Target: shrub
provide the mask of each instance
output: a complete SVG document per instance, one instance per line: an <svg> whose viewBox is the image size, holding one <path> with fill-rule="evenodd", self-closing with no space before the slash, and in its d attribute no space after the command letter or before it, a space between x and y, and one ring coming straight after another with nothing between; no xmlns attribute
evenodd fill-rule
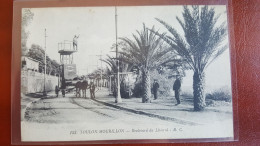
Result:
<svg viewBox="0 0 260 146"><path fill-rule="evenodd" d="M159 86L158 94L159 92L159 96L165 97L170 96L170 94L172 90L173 84L175 79L171 78L168 78L169 74L166 73L162 74L161 74L157 72L159 71L155 70L150 72L151 74L151 89L153 86L154 79L157 79L158 82L160 87Z"/></svg>
<svg viewBox="0 0 260 146"><path fill-rule="evenodd" d="M181 91L181 96L186 97L193 97L193 93L191 92L183 91L182 93Z"/></svg>
<svg viewBox="0 0 260 146"><path fill-rule="evenodd" d="M210 100L220 101L231 102L232 98L230 91L228 88L221 88L217 90L212 92L212 93L206 95L206 99L212 99Z"/></svg>

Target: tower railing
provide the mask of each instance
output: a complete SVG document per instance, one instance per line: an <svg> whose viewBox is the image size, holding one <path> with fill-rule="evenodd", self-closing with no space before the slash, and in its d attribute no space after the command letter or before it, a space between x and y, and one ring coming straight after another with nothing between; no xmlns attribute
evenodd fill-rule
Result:
<svg viewBox="0 0 260 146"><path fill-rule="evenodd" d="M71 41L65 40L62 42L58 43L58 51L75 51L73 47L73 42Z"/></svg>

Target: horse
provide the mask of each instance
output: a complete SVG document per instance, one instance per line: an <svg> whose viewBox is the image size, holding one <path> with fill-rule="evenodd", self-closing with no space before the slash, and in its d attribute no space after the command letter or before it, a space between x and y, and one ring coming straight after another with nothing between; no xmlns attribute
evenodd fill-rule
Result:
<svg viewBox="0 0 260 146"><path fill-rule="evenodd" d="M81 83L82 85L81 81L79 81L75 84L76 92L76 97L81 97L81 90L80 92L81 88Z"/></svg>
<svg viewBox="0 0 260 146"><path fill-rule="evenodd" d="M86 91L88 87L88 81L84 80L81 84L80 88L81 88L83 95L83 97L87 98L86 97Z"/></svg>

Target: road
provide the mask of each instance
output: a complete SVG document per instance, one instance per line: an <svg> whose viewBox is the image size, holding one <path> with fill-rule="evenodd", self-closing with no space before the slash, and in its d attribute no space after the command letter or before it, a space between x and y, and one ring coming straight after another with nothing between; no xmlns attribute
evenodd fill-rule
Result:
<svg viewBox="0 0 260 146"><path fill-rule="evenodd" d="M72 94L67 94L65 98L61 97L55 98L42 99L30 104L30 107L26 109L25 120L21 121L21 126L22 140L31 141L63 141L70 140L68 141L77 140L104 140L127 139L157 139L188 138L195 138L202 137L206 138L219 136L218 132L209 134L207 129L219 128L223 132L223 123L219 124L216 123L208 126L199 125L195 126L185 125L172 121L168 121L144 115L123 110L108 106L87 98L77 98ZM233 131L226 132L229 136ZM228 125L225 122L224 125Z"/></svg>
<svg viewBox="0 0 260 146"><path fill-rule="evenodd" d="M55 98L41 99L36 102L31 104L29 108L27 108L25 115L25 120L21 122L22 139L29 141L53 141L76 140L92 140L127 139L136 139L159 138L165 138L165 134L167 134L168 139L178 132L182 131L183 126L173 122L150 117L143 115L121 110L108 106L102 104L88 98L87 99L81 98L77 98L72 94L67 94L65 98L61 97ZM152 133L151 135L146 135L149 133L148 130L157 131ZM162 132L167 129L167 132Z"/></svg>
<svg viewBox="0 0 260 146"><path fill-rule="evenodd" d="M117 121L117 123L123 123L127 125L145 124L148 120L150 124L174 124L171 122L162 120L144 115L133 113L127 111L121 110L108 106L102 104L92 100L88 98L87 99L83 98L77 98L72 94L67 94L65 98L62 97L45 99L40 100L37 102L32 104L30 108L27 110L26 117L27 121L42 123L83 123L81 122L88 123L112 123L113 121Z"/></svg>

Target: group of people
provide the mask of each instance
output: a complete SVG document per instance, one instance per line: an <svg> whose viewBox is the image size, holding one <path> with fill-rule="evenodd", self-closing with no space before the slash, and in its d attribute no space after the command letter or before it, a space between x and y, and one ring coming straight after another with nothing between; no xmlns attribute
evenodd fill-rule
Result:
<svg viewBox="0 0 260 146"><path fill-rule="evenodd" d="M175 98L177 102L176 105L179 105L180 103L180 93L181 83L180 78L178 75L173 85L173 89L175 92ZM158 94L159 84L157 80L155 78L152 89L152 93L154 94L154 100L156 100L158 98Z"/></svg>
<svg viewBox="0 0 260 146"><path fill-rule="evenodd" d="M89 89L90 91L90 96L93 100L95 97L95 86L93 82L89 83L91 84L89 86L88 83L85 79L83 82L79 81L77 82L75 86L76 90L76 97L80 97L81 95L81 90L83 94L83 97L86 97L86 89ZM180 77L177 77L173 85L173 89L175 92L175 98L177 102L176 105L179 105L180 103L180 92L181 84ZM154 94L154 99L155 101L158 97L158 90L160 86L159 85L158 81L155 78L152 89L152 93ZM55 91L57 98L60 90L57 85L55 88ZM65 91L63 88L62 93L63 97L65 97Z"/></svg>
<svg viewBox="0 0 260 146"><path fill-rule="evenodd" d="M93 100L95 97L95 91L96 93L95 88L95 86L93 82L90 82L89 86L88 83L85 79L84 81L80 82L82 81L78 81L75 86L76 90L76 97L81 97L81 90L84 98L85 97L86 99L86 90L89 89L90 91L90 96Z"/></svg>
<svg viewBox="0 0 260 146"><path fill-rule="evenodd" d="M93 100L95 97L95 91L96 93L95 89L96 89L94 84L92 81L88 86L88 83L85 79L84 81L80 82L82 81L78 81L75 85L76 98L77 97L81 97L81 90L84 98L85 97L86 99L86 90L89 89L90 91L90 96ZM55 88L55 93L57 98L59 94L59 91L61 90L63 97L65 97L65 89L60 89L59 88L57 85Z"/></svg>

